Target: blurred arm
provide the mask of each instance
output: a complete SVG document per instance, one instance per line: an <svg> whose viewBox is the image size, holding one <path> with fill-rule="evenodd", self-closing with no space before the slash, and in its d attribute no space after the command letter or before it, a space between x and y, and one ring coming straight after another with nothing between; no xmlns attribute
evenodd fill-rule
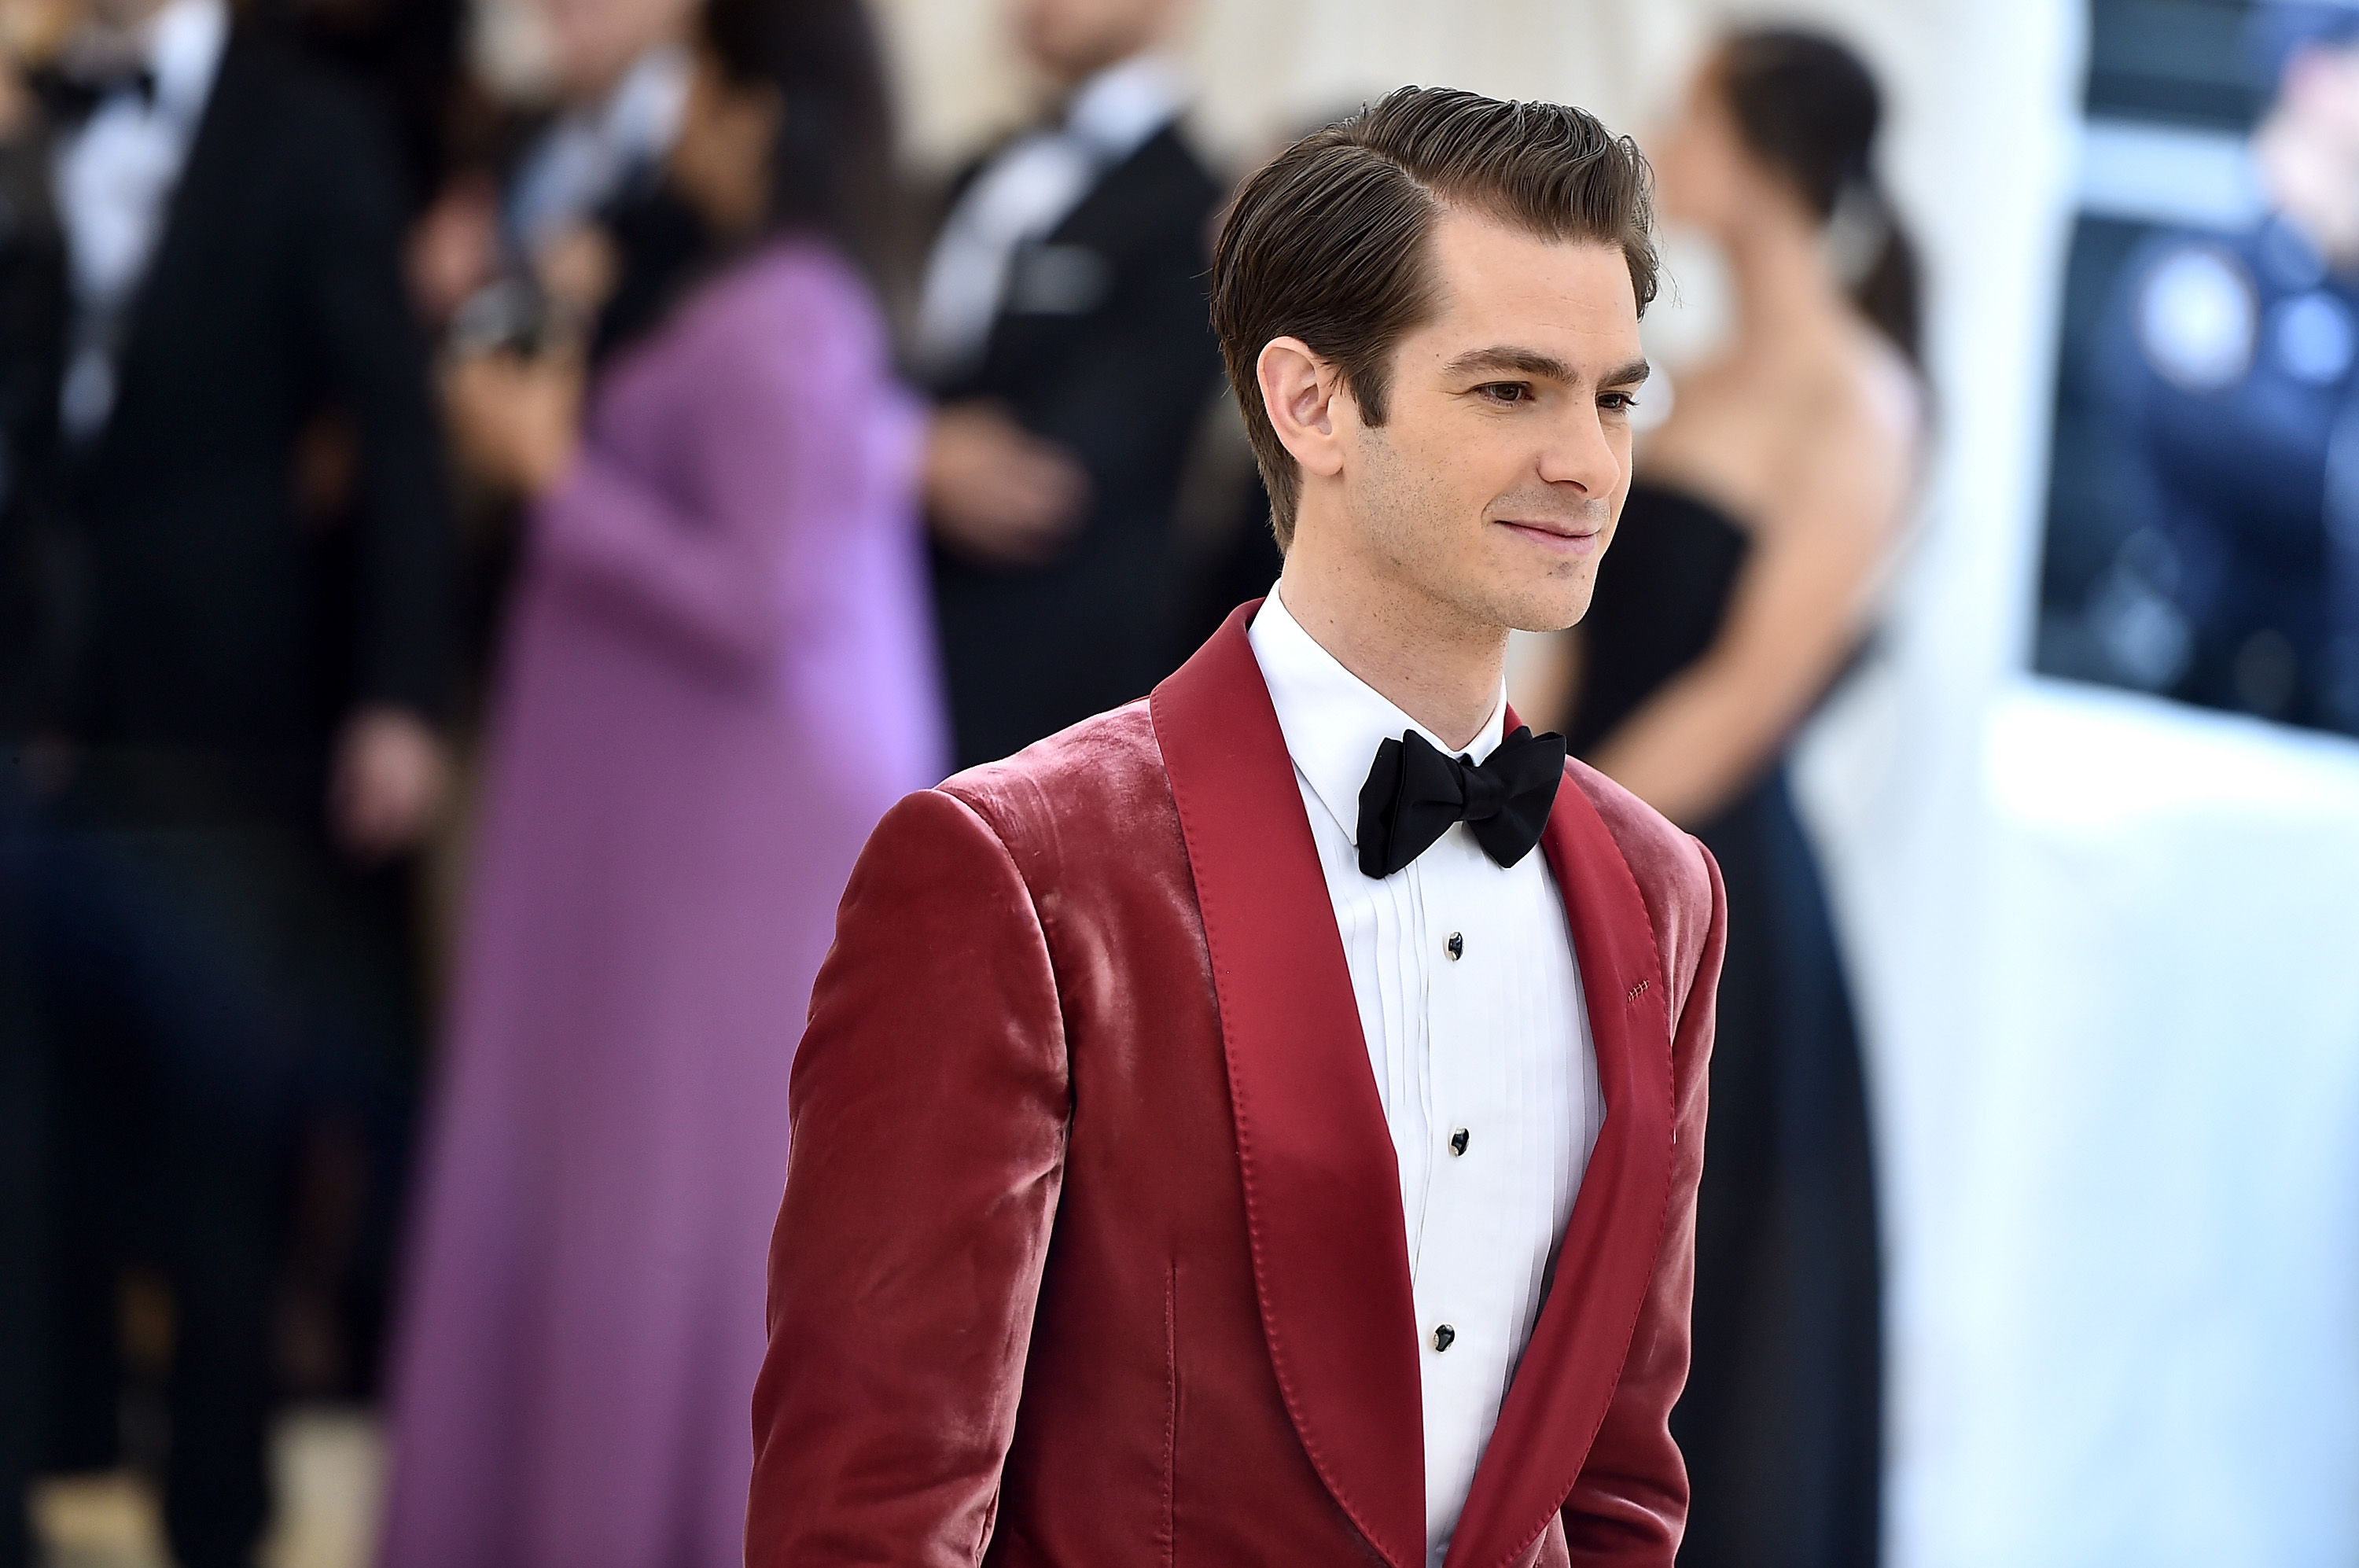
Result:
<svg viewBox="0 0 2359 1568"><path fill-rule="evenodd" d="M1031 896L1000 840L970 807L944 792L908 796L878 826L851 879L792 1072L790 1164L770 1261L769 1351L754 1396L755 1463L745 1559L748 1568L819 1568L851 1563L972 1568L987 1541L1021 1389L1037 1296L1061 1184L1070 1089L1057 989Z"/></svg>
<svg viewBox="0 0 2359 1568"><path fill-rule="evenodd" d="M356 427L360 448L355 648L356 706L403 709L432 721L444 711L453 664L453 534L444 454L431 400L426 345L408 307L400 273L403 243L398 176L382 135L356 109L331 102L316 118L308 201L298 219L306 238L309 318L335 396Z"/></svg>
<svg viewBox="0 0 2359 1568"><path fill-rule="evenodd" d="M1672 820L1689 826L1710 817L1750 784L1832 679L1862 635L1882 569L1903 516L1912 464L1908 435L1864 412L1844 416L1854 428L1828 433L1817 456L1760 520L1719 635L1705 654L1639 707L1599 749L1595 766Z"/></svg>
<svg viewBox="0 0 2359 1568"><path fill-rule="evenodd" d="M1671 968L1687 978L1672 1029L1674 1139L1670 1191L1658 1255L1613 1399L1561 1516L1573 1564L1615 1564L1619 1568L1670 1568L1685 1527L1690 1494L1684 1461L1669 1431L1669 1413L1683 1389L1690 1367L1697 1190L1705 1154L1708 1072L1715 1024L1715 1001L1725 942L1726 902L1717 866L1700 844L1692 844L1709 893L1681 926L1696 934L1691 949Z"/></svg>

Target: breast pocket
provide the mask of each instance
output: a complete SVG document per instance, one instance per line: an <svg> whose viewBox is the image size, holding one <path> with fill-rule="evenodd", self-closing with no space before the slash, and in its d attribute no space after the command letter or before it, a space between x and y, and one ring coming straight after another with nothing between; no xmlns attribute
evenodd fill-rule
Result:
<svg viewBox="0 0 2359 1568"><path fill-rule="evenodd" d="M1012 258L1006 305L1010 314L1043 316L1082 316L1103 306L1113 288L1113 266L1103 254L1083 245L1042 243L1022 246Z"/></svg>

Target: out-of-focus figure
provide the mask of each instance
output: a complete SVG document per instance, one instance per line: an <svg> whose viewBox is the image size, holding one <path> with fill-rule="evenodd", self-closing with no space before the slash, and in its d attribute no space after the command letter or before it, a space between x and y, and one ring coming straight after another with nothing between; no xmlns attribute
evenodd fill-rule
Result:
<svg viewBox="0 0 2359 1568"><path fill-rule="evenodd" d="M247 1563L266 1514L264 1435L297 1135L324 1116L337 1121L380 1235L387 1231L416 1010L404 859L434 816L443 763L434 726L447 687L446 485L422 348L398 280L401 194L388 139L361 103L215 0L91 0L53 68L35 79L51 142L49 174L69 267L62 373L42 393L63 424L59 504L38 590L63 637L55 696L38 711L33 943L50 1060L49 1465L64 1470L114 1465L122 1445L118 1310L127 1265L155 1269L168 1301L167 1530L181 1568Z"/></svg>
<svg viewBox="0 0 2359 1568"><path fill-rule="evenodd" d="M560 343L462 360L449 381L455 433L477 470L531 498L520 581L493 703L477 850L393 1396L395 1461L384 1561L393 1568L614 1568L739 1563L751 1454L747 1402L762 1354L765 1247L785 1170L787 1072L843 884L868 830L894 799L939 777L946 754L915 500L922 410L891 378L888 338L861 264L878 262L892 188L884 94L867 25L856 0L708 0L663 184L697 226L699 252L658 288L650 321L582 394L581 353ZM578 235L559 261L582 303L625 272L613 244Z"/></svg>
<svg viewBox="0 0 2359 1568"><path fill-rule="evenodd" d="M2359 13L2339 5L2264 7L2280 65L2277 97L2251 141L2252 160L2270 210L2256 227L2234 234L2180 228L2157 234L2129 259L2095 341L2092 378L2111 502L2125 539L2090 606L2093 629L2133 680L2199 703L2359 735Z"/></svg>
<svg viewBox="0 0 2359 1568"><path fill-rule="evenodd" d="M414 233L408 257L412 289L427 320L467 353L491 346L528 347L557 330L552 312L626 317L633 331L647 324L640 278L668 278L694 258L701 234L669 194L662 176L684 109L691 64L687 38L694 0L516 0L543 44L549 103L525 110L466 99L478 111L468 136L455 136L439 190ZM470 485L462 491L462 622L471 719L490 679L516 571L519 527L515 498ZM629 286L548 265L591 223L598 224ZM592 369L623 337L602 320L591 332ZM549 284L575 289L574 298L552 302Z"/></svg>
<svg viewBox="0 0 2359 1568"><path fill-rule="evenodd" d="M516 253L528 260L564 238L575 225L658 188L686 108L693 63L688 36L694 18L693 0L544 0L538 8L547 23L560 109L534 139L511 176L503 211L505 236Z"/></svg>
<svg viewBox="0 0 2359 1568"><path fill-rule="evenodd" d="M55 474L55 401L65 317L62 246L49 198L49 137L22 71L25 58L41 47L42 6L0 5L0 209L8 219L0 228L0 1568L27 1568L32 1557L25 1507L27 1486L38 1466L43 1276L41 1154L47 1134L30 950L33 854L31 753L38 719L55 673L55 628L41 585L49 561Z"/></svg>
<svg viewBox="0 0 2359 1568"><path fill-rule="evenodd" d="M1730 933L1712 1073L1710 1146L1700 1198L1692 1376L1671 1423L1690 1467L1693 1503L1682 1564L1840 1568L1874 1562L1877 1552L1880 1407L1879 1264L1867 1112L1851 1005L1813 856L1788 798L1783 747L1864 637L1871 592L1902 528L1921 441L1915 267L1872 169L1880 99L1869 73L1843 46L1813 35L1770 31L1732 36L1710 56L1655 157L1664 216L1708 234L1728 256L1739 320L1724 353L1680 376L1669 414L1639 447L1638 473L1582 626L1569 737L1574 749L1707 842L1727 881Z"/></svg>
<svg viewBox="0 0 2359 1568"><path fill-rule="evenodd" d="M1054 120L1012 141L963 177L926 267L917 334L917 356L940 404L929 444L925 495L935 546L935 583L959 764L994 759L1094 713L1142 695L1179 660L1172 506L1190 442L1222 374L1204 299L1210 219L1221 190L1180 135L1183 85L1158 49L1183 0L1013 0L1012 16L1026 54L1063 94Z"/></svg>

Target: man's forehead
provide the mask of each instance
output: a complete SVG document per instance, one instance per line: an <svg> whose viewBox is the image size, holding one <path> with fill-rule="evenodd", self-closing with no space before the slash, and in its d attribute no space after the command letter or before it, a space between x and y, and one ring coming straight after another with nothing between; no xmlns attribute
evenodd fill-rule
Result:
<svg viewBox="0 0 2359 1568"><path fill-rule="evenodd" d="M1436 312L1427 322L1427 334L1451 339L1444 358L1498 343L1515 343L1595 372L1638 355L1638 315L1627 260L1618 245L1593 239L1555 240L1482 215L1453 211L1442 214L1432 234Z"/></svg>

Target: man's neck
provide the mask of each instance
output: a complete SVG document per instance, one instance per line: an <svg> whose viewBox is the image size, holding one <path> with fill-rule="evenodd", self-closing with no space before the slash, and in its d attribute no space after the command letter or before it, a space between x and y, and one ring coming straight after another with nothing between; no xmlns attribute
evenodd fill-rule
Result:
<svg viewBox="0 0 2359 1568"><path fill-rule="evenodd" d="M1507 645L1507 627L1476 624L1400 585L1376 581L1354 561L1329 559L1299 536L1287 556L1277 592L1296 623L1344 668L1458 751L1470 746L1496 710Z"/></svg>
<svg viewBox="0 0 2359 1568"><path fill-rule="evenodd" d="M115 0L112 4L92 6L81 31L68 45L68 56L89 61L114 61L146 58L157 17L168 7L169 0Z"/></svg>

